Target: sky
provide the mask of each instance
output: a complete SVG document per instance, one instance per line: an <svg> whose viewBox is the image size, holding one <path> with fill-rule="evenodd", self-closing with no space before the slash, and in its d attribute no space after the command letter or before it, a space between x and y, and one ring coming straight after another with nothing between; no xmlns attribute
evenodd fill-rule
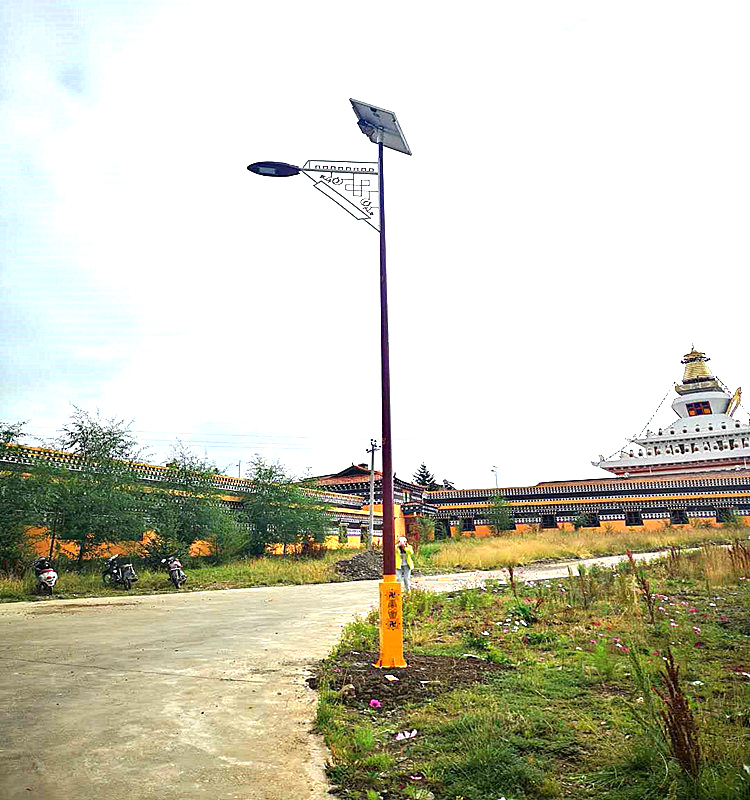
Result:
<svg viewBox="0 0 750 800"><path fill-rule="evenodd" d="M178 439L231 474L242 473L255 453L281 462L296 475L325 474L368 460L369 441L380 438L378 234L327 200L306 178L267 180L245 170L251 161L376 160L377 148L357 129L350 96L395 111L413 154L385 153L394 468L407 480L423 461L437 477L468 488L499 486L607 475L590 462L613 453L643 427L668 393L651 427L671 421L672 385L682 377L681 357L694 345L712 358L709 365L730 388L750 383L746 335L750 212L749 9L745 2L571 2L431 4L177 2L11 0L0 5L0 420L27 420L28 444L49 442L70 417L74 407L127 421L153 463L164 463Z"/></svg>

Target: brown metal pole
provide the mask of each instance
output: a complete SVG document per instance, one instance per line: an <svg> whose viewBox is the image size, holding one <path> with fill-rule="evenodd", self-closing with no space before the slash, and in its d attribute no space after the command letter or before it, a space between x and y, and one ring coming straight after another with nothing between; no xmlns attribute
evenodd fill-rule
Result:
<svg viewBox="0 0 750 800"><path fill-rule="evenodd" d="M375 666L383 668L407 667L403 654L403 627L401 585L396 579L395 553L394 512L390 397L389 347L388 328L386 258L383 162L383 143L378 141L380 252L381 345L382 427L382 451L383 455L382 488L383 527L382 534L383 558L383 579L379 585L380 645L379 659Z"/></svg>
<svg viewBox="0 0 750 800"><path fill-rule="evenodd" d="M393 497L393 481L390 392L389 347L388 319L384 195L383 144L378 142L380 248L380 289L381 323L381 386L382 418L382 493L383 523L382 540L384 564L383 569L384 575L395 575L395 547Z"/></svg>

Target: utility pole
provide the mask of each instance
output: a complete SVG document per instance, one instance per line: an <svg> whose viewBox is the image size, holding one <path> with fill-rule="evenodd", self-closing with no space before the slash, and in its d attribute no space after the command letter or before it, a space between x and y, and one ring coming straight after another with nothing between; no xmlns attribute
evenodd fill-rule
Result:
<svg viewBox="0 0 750 800"><path fill-rule="evenodd" d="M238 463L238 478L241 478L241 465L242 463L241 459Z"/></svg>
<svg viewBox="0 0 750 800"><path fill-rule="evenodd" d="M369 515L368 532L366 544L367 548L372 548L374 529L374 495L375 473L374 464L375 452L381 448L377 444L376 440L371 439L370 446L366 451L371 454L370 483L369 508Z"/></svg>
<svg viewBox="0 0 750 800"><path fill-rule="evenodd" d="M491 471L494 473L495 481L495 485L496 489L498 488L498 484L497 467L493 466Z"/></svg>

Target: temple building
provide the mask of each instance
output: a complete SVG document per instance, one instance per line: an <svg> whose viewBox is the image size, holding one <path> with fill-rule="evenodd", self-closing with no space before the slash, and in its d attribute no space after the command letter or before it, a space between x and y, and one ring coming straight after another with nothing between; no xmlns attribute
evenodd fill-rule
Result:
<svg viewBox="0 0 750 800"><path fill-rule="evenodd" d="M668 427L654 432L647 430L644 436L630 440L631 447L623 449L615 459L600 459L592 464L619 475L640 474L677 474L691 472L720 471L736 467L747 468L750 455L750 427L732 418L740 403L741 388L731 394L711 372L706 363L709 359L704 354L694 349L681 360L685 367L682 383L675 386L677 396L671 405L678 418Z"/></svg>
<svg viewBox="0 0 750 800"><path fill-rule="evenodd" d="M750 426L733 419L740 402L740 388L732 393L710 372L707 355L694 349L683 357L684 372L682 382L674 386L677 396L671 404L677 418L668 426L634 438L615 457L591 463L613 474L602 478L565 481L549 481L530 486L468 489L440 488L432 491L394 476L394 510L396 535L422 536L434 526L435 537L463 535L482 536L491 534L489 511L498 495L503 498L516 531L563 529L640 528L701 523L714 524L737 520L750 524ZM369 523L370 470L367 464L353 464L338 472L306 479L305 489L325 503L331 523L330 545L360 545ZM40 461L76 470L77 455L21 445L5 448L0 467L30 470ZM216 474L214 482L227 504L240 503L253 486L249 480ZM379 543L382 530L382 473L374 472L374 542ZM159 481L166 467L140 463L136 469L143 482Z"/></svg>
<svg viewBox="0 0 750 800"><path fill-rule="evenodd" d="M631 440L632 446L622 450L614 460L601 458L592 464L613 473L618 477L541 483L534 486L493 489L427 491L423 501L435 516L437 524L443 523L454 535L459 530L475 535L490 534L487 512L495 495L502 494L512 515L517 530L587 528L631 528L686 524L700 522L714 524L736 519L750 524L750 427L732 418L739 405L741 389L731 393L710 371L705 353L693 349L681 360L685 368L682 383L675 386L677 397L671 405L678 418L668 427Z"/></svg>

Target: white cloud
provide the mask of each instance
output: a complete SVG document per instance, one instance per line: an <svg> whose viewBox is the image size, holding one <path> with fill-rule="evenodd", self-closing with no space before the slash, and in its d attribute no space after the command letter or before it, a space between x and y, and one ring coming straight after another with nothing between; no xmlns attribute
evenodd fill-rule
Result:
<svg viewBox="0 0 750 800"><path fill-rule="evenodd" d="M397 111L415 156L388 153L386 164L395 462L399 475L411 474L421 461L461 485L490 485L494 463L504 484L591 475L590 458L611 452L644 424L680 370L679 359L693 342L713 356L717 372L728 384L743 382L747 246L748 120L744 102L746 6L638 3L615 7L592 3L468 6L448 13L424 4L379 7L318 4L87 3L30 3L10 13L2 73L4 249L2 286L13 315L3 322L4 418L26 418L50 433L66 419L70 401L130 419L164 451L172 433L212 444L208 455L236 462L261 446L298 470L325 472L359 460L380 426L376 234L317 195L306 181L264 181L246 172L245 164L259 159L375 158L375 150L356 128L347 97L369 100Z"/></svg>

